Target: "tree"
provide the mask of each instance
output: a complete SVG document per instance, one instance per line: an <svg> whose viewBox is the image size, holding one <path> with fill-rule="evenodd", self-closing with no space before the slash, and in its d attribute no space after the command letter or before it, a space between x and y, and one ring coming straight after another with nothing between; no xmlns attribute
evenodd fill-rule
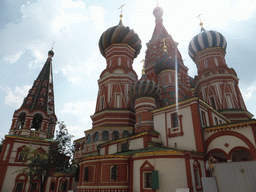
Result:
<svg viewBox="0 0 256 192"><path fill-rule="evenodd" d="M29 147L24 148L26 159L25 163L27 167L19 171L25 172L31 179L40 181L40 192L44 192L44 187L47 180L51 173L56 172L67 172L71 162L70 160L72 156L73 152L73 147L71 141L72 135L68 133L66 126L63 121L58 122L59 131L56 131L56 136L54 140L50 141L50 145L47 153L36 149L27 148Z"/></svg>

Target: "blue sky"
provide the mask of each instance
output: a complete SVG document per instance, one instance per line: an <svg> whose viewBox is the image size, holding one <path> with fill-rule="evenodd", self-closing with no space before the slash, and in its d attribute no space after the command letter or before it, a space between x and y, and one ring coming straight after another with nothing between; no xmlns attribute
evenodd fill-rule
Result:
<svg viewBox="0 0 256 192"><path fill-rule="evenodd" d="M65 122L70 132L77 139L84 136L84 131L91 128L90 116L94 113L98 88L97 81L101 72L106 66L105 60L99 52L98 41L102 33L108 28L118 24L120 11L119 7L124 4L123 13L123 23L136 31L142 41L142 50L132 65L140 78L141 72L141 61L145 56L146 44L151 38L155 24L155 19L152 12L156 4L156 0L126 1L122 0L118 1L111 0L105 1L79 0L75 1L69 0L1 0L0 5L0 122L0 138L7 134L10 128L14 111L20 107L23 100L39 73L47 58L47 54L55 40L54 49L55 55L53 59L55 106L57 118ZM159 5L164 9L163 21L164 25L175 41L179 43L178 47L182 55L185 64L189 69L189 75L194 77L197 72L195 65L188 55L188 45L190 41L200 30L199 21L196 17L201 12L205 30L215 30L223 34L227 40L226 61L228 66L235 69L240 80L239 85L245 101L247 108L251 113L256 114L256 45L256 1L242 0L193 0L171 0L158 0Z"/></svg>

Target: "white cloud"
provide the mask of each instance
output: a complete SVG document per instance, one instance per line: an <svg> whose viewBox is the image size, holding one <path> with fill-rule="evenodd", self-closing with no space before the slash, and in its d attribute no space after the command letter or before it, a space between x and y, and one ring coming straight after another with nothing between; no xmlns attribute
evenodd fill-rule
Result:
<svg viewBox="0 0 256 192"><path fill-rule="evenodd" d="M53 59L54 70L59 71L67 71L71 66L76 70L82 68L82 70L86 70L86 73L79 73L75 75L70 75L69 73L65 73L70 82L77 83L86 75L90 75L96 64L94 59L97 57L94 53L96 49L99 52L94 38L99 38L103 28L107 28L107 25L104 20L105 12L102 7L94 6L86 8L85 3L80 0L76 1L68 0L55 0L54 2L51 0L39 0L35 3L27 3L21 6L22 17L16 23L8 23L0 32L0 47L5 47L5 49L0 49L0 55L2 60L6 62L13 63L17 62L25 52L31 53L33 57L33 61L30 61L28 65L30 68L41 67L46 60L48 51L50 50L54 41L56 41L54 48L55 55ZM83 66L86 61L94 63L94 65Z"/></svg>
<svg viewBox="0 0 256 192"><path fill-rule="evenodd" d="M76 116L80 122L82 122L86 124L91 122L90 116L93 114L94 114L95 106L96 101L87 101L83 102L72 102L66 103L61 111L61 113L71 114Z"/></svg>
<svg viewBox="0 0 256 192"><path fill-rule="evenodd" d="M5 97L5 104L13 107L20 107L22 103L25 96L27 96L28 92L28 90L32 87L29 85L25 85L21 87L16 86L14 90L11 90L11 88L7 88L4 90L8 93L7 94Z"/></svg>
<svg viewBox="0 0 256 192"><path fill-rule="evenodd" d="M253 98L255 97L256 93L256 81L253 82L253 83L248 86L249 85L244 86L246 85L242 85L241 88L241 92L243 97L245 101L249 101Z"/></svg>

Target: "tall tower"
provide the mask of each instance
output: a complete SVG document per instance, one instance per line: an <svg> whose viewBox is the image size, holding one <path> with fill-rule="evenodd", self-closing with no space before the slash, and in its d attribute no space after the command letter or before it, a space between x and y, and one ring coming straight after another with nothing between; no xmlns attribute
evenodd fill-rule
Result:
<svg viewBox="0 0 256 192"><path fill-rule="evenodd" d="M151 39L147 44L147 48L145 60L145 69L146 75L149 80L153 80L161 85L161 92L160 97L158 101L158 107L160 107L175 103L176 94L175 89L175 85L177 81L178 87L178 100L180 101L188 98L192 96L190 78L187 73L188 69L184 64L180 53L177 47L177 43L173 39L164 27L162 18L163 14L163 9L158 6L152 11L155 17L155 21L156 25ZM175 77L175 61L177 58L177 71L178 69L177 80Z"/></svg>
<svg viewBox="0 0 256 192"><path fill-rule="evenodd" d="M135 115L133 110L131 101L128 95L128 89L131 84L137 80L137 75L132 66L134 58L136 58L140 51L141 47L141 41L136 33L128 27L125 27L122 22L122 14L119 24L106 30L102 35L99 41L99 46L101 53L106 59L107 64L106 69L102 72L98 81L99 88L96 106L95 114L91 116L93 123L93 128L100 127L116 126L121 127L123 126L128 127L132 127L135 123Z"/></svg>
<svg viewBox="0 0 256 192"><path fill-rule="evenodd" d="M57 118L55 114L54 105L53 79L52 76L52 58L54 53L51 49L48 53L48 58L41 71L28 93L19 109L14 112L12 123L9 134L5 136L5 139L0 157L0 191L26 191L31 187L31 183L29 183L27 174L17 172L15 171L20 170L26 166L23 162L25 158L23 151L24 147L28 147L45 153L48 149L50 144L50 139L52 139L54 135Z"/></svg>
<svg viewBox="0 0 256 192"><path fill-rule="evenodd" d="M204 23L200 22L201 28L201 32L193 38L189 44L189 54L195 63L197 67L198 71L198 76L195 77L195 91L199 96L202 99L210 105L228 118L232 121L237 121L244 120L252 118L252 114L248 112L244 103L238 84L239 80L235 71L233 68L229 68L226 63L225 58L227 43L225 37L221 33L214 31L207 31L203 28L203 24Z"/></svg>

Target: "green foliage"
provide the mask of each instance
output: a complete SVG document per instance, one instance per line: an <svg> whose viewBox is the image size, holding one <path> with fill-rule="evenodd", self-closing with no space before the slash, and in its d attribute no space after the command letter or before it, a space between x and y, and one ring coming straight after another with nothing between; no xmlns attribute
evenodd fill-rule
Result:
<svg viewBox="0 0 256 192"><path fill-rule="evenodd" d="M62 120L61 122L58 122L59 131L56 131L56 136L54 140L50 141L50 145L48 151L46 152L42 150L27 148L29 147L23 148L22 154L24 152L25 159L24 163L28 166L18 172L24 172L32 178L35 179L39 179L41 182L40 192L44 192L44 185L51 173L56 172L67 172L69 169L71 161L70 161L73 151L73 147L71 141L72 135L69 134L65 124Z"/></svg>

